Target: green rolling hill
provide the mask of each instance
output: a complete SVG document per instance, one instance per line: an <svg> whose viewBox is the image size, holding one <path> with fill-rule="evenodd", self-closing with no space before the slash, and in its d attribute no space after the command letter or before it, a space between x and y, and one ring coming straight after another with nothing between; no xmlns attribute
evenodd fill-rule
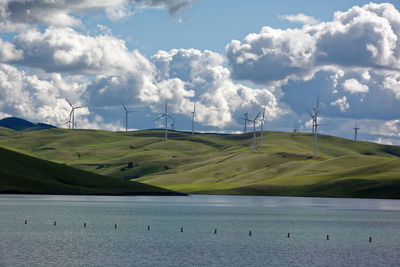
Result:
<svg viewBox="0 0 400 267"><path fill-rule="evenodd" d="M156 187L136 182L131 182L119 179L86 172L78 169L35 158L2 148L0 148L0 193L48 194L78 195L82 194L89 195L178 195L179 193Z"/></svg>
<svg viewBox="0 0 400 267"><path fill-rule="evenodd" d="M127 180L137 181L173 190L189 193L216 194L275 195L298 196L345 197L400 198L400 147L383 145L367 142L355 141L319 134L318 143L318 160L311 159L313 152L313 135L306 133L295 134L278 132L264 132L264 148L258 148L254 154L251 150L252 133L235 135L213 134L192 134L181 132L169 132L169 141L164 141L162 130L147 130L124 133L116 133L107 131L54 129L24 132L23 137L17 132L2 128L0 132L0 146L32 156L68 165L83 170ZM260 137L257 132L257 144Z"/></svg>

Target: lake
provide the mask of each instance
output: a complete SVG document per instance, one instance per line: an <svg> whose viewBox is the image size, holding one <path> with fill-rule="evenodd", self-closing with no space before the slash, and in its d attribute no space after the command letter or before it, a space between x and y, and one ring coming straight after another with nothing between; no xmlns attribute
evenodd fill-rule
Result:
<svg viewBox="0 0 400 267"><path fill-rule="evenodd" d="M208 196L200 195L185 197L140 196L136 197L0 195L0 266L306 266L400 266L400 200L275 197L238 196Z"/></svg>

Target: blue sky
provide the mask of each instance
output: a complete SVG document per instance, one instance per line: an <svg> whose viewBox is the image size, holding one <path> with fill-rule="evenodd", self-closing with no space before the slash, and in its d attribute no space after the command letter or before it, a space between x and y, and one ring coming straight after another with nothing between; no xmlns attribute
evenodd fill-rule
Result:
<svg viewBox="0 0 400 267"><path fill-rule="evenodd" d="M301 27L302 23L295 23L279 18L280 15L295 14L301 13L312 16L321 21L328 21L332 19L334 11L344 11L356 5L363 5L368 1L352 1L346 0L334 1L312 0L290 0L278 1L256 0L247 1L239 0L202 0L193 2L190 8L183 10L172 16L162 9L137 11L138 13L121 21L113 22L103 16L90 16L83 19L89 29L96 29L98 23L110 28L113 34L127 41L127 46L131 49L139 49L144 55L151 56L159 50L168 50L176 48L184 48L206 49L220 53L224 53L225 45L233 39L243 39L248 33L259 32L264 25L276 28L288 28ZM386 1L393 4L398 10L399 6L398 1ZM181 18L182 23L178 23ZM380 3L385 1L375 2Z"/></svg>
<svg viewBox="0 0 400 267"><path fill-rule="evenodd" d="M266 130L290 131L296 123L301 131L312 131L307 109L311 109L319 95L321 102L321 133L352 138L355 119L360 128L359 139L390 144L400 144L400 9L398 1L378 1L371 3L363 1L290 1L184 0L124 0L112 1L78 0L49 2L44 0L31 1L7 0L0 3L0 117L15 116L65 127L71 111L65 97L75 104L86 107L77 111L77 127L113 130L123 130L125 123L121 102L138 112L130 114L129 124L131 130L161 127L161 122L153 122L163 110L165 101L169 100L169 111L176 120L175 130L190 130L193 105L197 103L196 129L200 131L238 132L243 130L243 122L240 118L245 112L254 117L264 105L266 109Z"/></svg>

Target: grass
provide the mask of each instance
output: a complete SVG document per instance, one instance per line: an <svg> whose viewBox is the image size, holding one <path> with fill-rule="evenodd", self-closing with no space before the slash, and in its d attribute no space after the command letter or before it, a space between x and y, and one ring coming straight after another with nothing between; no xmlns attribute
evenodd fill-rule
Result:
<svg viewBox="0 0 400 267"><path fill-rule="evenodd" d="M35 158L2 148L0 148L0 193L15 193L38 194L66 194L105 195L172 195L177 193L171 191L136 182L131 182L120 179L114 178L86 172L75 168Z"/></svg>
<svg viewBox="0 0 400 267"><path fill-rule="evenodd" d="M0 129L0 146L32 156L49 160L99 174L112 176L121 180L132 180L188 193L217 194L275 195L302 196L357 197L390 198L400 198L400 147L345 139L326 135L318 135L318 159L312 161L314 137L307 133L295 134L269 131L264 133L264 148L258 147L255 153L251 153L252 133L232 135L220 134L195 134L173 131L169 132L169 140L164 142L162 130L146 130L126 133L89 130L52 129L40 131L26 131L22 136L17 132ZM257 145L260 137L257 132Z"/></svg>

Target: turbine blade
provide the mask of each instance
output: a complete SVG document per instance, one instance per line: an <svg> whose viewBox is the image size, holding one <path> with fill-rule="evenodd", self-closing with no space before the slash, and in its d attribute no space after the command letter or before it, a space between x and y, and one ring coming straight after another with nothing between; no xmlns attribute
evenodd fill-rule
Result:
<svg viewBox="0 0 400 267"><path fill-rule="evenodd" d="M65 99L72 108L73 108L73 106L67 98L65 98Z"/></svg>
<svg viewBox="0 0 400 267"><path fill-rule="evenodd" d="M153 121L156 121L164 117L165 116L167 115L165 114L164 114L160 116L156 119Z"/></svg>
<svg viewBox="0 0 400 267"><path fill-rule="evenodd" d="M125 111L128 112L128 111L123 103L121 103Z"/></svg>
<svg viewBox="0 0 400 267"><path fill-rule="evenodd" d="M260 115L262 110L260 110L260 111L254 119L255 122Z"/></svg>

